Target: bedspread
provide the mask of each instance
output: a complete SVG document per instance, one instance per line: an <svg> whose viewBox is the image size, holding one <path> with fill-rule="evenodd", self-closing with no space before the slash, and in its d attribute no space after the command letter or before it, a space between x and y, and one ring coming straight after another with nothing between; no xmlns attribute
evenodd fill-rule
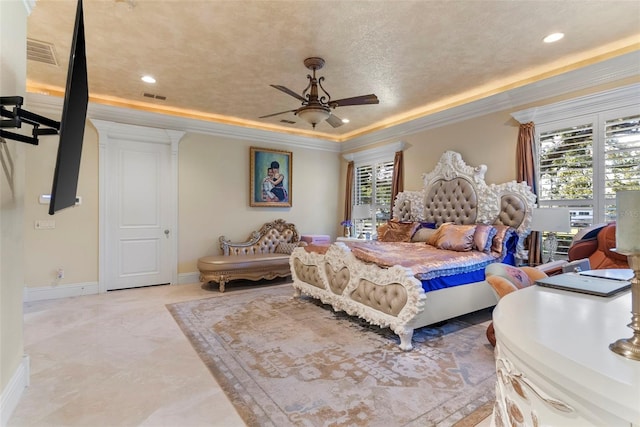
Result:
<svg viewBox="0 0 640 427"><path fill-rule="evenodd" d="M496 256L488 253L476 251L461 252L439 249L425 243L393 242L382 242L373 241L369 242L349 242L347 243L355 257L366 262L371 262L383 267L390 267L394 265L400 265L411 269L418 280L425 280L483 269L487 265L496 261Z"/></svg>

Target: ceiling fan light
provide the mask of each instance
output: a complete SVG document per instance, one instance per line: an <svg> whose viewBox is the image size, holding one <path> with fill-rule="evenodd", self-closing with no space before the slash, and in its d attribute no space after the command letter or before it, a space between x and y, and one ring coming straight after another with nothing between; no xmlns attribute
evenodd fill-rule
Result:
<svg viewBox="0 0 640 427"><path fill-rule="evenodd" d="M301 109L296 113L299 117L311 124L314 128L316 124L317 124L327 119L330 115L330 111L325 108L313 106L308 106Z"/></svg>

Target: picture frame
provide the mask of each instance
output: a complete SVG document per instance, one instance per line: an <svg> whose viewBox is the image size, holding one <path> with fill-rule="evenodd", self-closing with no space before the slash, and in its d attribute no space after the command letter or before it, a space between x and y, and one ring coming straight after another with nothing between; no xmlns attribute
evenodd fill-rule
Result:
<svg viewBox="0 0 640 427"><path fill-rule="evenodd" d="M288 151L279 150L255 147L250 147L250 206L255 207L292 207L292 152Z"/></svg>

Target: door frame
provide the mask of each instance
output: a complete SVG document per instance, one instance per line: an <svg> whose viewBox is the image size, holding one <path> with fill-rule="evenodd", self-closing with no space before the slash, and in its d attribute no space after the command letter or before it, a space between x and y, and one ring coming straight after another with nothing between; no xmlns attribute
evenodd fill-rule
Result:
<svg viewBox="0 0 640 427"><path fill-rule="evenodd" d="M108 203L107 196L109 188L107 161L107 152L110 140L115 139L129 141L164 144L170 146L170 164L169 179L170 185L165 194L169 201L169 224L171 228L173 239L170 247L169 254L171 273L171 284L178 283L178 192L178 145L185 132L181 131L140 126L95 119L90 119L91 123L95 126L98 132L99 156L99 262L98 293L107 293L107 269L109 265L111 253L106 234L107 224L112 220L109 216L107 207Z"/></svg>

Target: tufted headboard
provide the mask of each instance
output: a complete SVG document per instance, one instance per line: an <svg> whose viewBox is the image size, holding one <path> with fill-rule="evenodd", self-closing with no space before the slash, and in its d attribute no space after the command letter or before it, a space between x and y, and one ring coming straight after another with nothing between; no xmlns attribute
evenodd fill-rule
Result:
<svg viewBox="0 0 640 427"><path fill-rule="evenodd" d="M484 179L487 168L485 164L475 167L467 166L458 152L447 151L441 157L433 171L423 174L423 189L419 191L407 191L399 193L394 204L393 217L402 221L420 221L433 222L439 225L445 222L453 222L457 224L471 224L476 223L509 225L515 229L519 236L518 253L522 255L524 238L528 235L531 221L531 214L536 198L527 184L513 181L507 183L487 185Z"/></svg>

